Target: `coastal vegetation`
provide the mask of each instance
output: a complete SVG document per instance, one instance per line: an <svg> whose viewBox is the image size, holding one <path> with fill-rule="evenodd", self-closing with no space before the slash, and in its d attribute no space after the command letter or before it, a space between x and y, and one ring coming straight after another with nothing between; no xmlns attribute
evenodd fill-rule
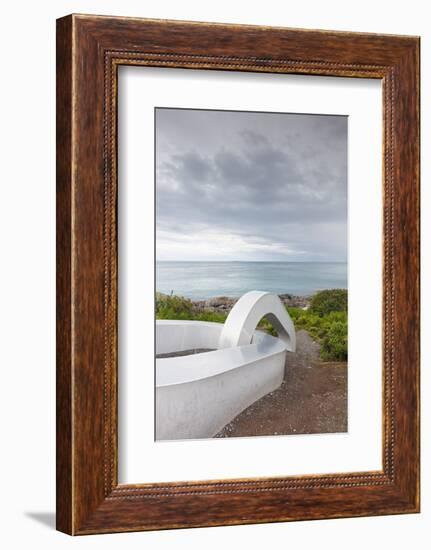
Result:
<svg viewBox="0 0 431 550"><path fill-rule="evenodd" d="M228 313L201 309L196 309L192 301L186 298L179 296L156 293L156 318L159 319L184 320L191 320L215 322L224 323Z"/></svg>
<svg viewBox="0 0 431 550"><path fill-rule="evenodd" d="M297 330L306 330L316 342L320 343L320 356L323 361L346 361L348 352L347 348L348 342L347 290L343 289L322 290L312 296L307 308L286 306ZM156 319L188 320L210 321L223 323L228 315L228 310L217 310L200 305L196 306L195 302L180 296L156 293ZM265 318L260 322L259 327L275 335L277 335L271 324Z"/></svg>
<svg viewBox="0 0 431 550"><path fill-rule="evenodd" d="M309 308L305 309L297 308L287 308L297 330L302 329L306 330L320 345L320 351L321 359L325 361L346 361L348 353L348 299L347 290L343 289L333 289L318 292L312 296Z"/></svg>

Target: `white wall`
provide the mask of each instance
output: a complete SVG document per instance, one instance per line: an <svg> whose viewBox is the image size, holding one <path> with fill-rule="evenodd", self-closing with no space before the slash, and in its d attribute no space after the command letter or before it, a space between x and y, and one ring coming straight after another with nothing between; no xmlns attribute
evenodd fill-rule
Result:
<svg viewBox="0 0 431 550"><path fill-rule="evenodd" d="M411 0L407 3L393 0L355 2L310 0L289 3L267 0L263 3L244 1L220 0L216 2L160 0L92 0L29 2L16 0L2 5L2 85L0 89L1 166L0 235L1 257L0 286L1 370L3 377L0 387L1 449L1 494L0 498L1 540L5 548L31 547L60 549L67 546L83 548L139 548L215 548L242 545L257 549L268 544L339 549L383 545L392 549L409 547L425 548L426 527L431 522L430 481L430 375L431 349L430 338L423 338L423 441L422 514L418 515L204 529L137 534L109 535L73 539L54 531L54 359L54 333L55 153L55 18L71 12L170 18L375 32L422 35L422 151L431 150L430 96L431 34L426 2ZM423 155L422 181L423 303L423 334L431 331L431 255L431 205L430 168L427 156Z"/></svg>

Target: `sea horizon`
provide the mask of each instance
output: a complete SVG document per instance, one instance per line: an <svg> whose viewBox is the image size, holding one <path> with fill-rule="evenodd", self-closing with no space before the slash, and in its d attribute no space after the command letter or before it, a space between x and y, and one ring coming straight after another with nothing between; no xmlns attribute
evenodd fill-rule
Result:
<svg viewBox="0 0 431 550"><path fill-rule="evenodd" d="M224 296L236 298L251 290L261 290L281 294L290 294L298 296L309 296L321 290L337 288L347 288L347 262L339 261L288 261L276 260L272 261L260 260L184 260L180 261L170 260L157 260L156 265L156 290L162 293L183 296L193 300L203 300L215 297Z"/></svg>

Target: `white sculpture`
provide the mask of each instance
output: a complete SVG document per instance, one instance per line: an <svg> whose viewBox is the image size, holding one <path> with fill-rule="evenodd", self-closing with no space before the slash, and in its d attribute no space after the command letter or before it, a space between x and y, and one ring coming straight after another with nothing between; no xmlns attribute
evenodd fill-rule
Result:
<svg viewBox="0 0 431 550"><path fill-rule="evenodd" d="M258 324L263 317L267 318L277 332L279 337L285 344L288 351L295 351L296 342L294 325L283 304L277 295L272 294L268 292L256 291L250 291L242 296L236 303L229 314L224 324L218 347L222 348L245 345L251 343L256 328Z"/></svg>
<svg viewBox="0 0 431 550"><path fill-rule="evenodd" d="M156 359L156 440L162 440L212 437L244 409L263 396L279 387L283 380L287 351L295 351L295 330L291 319L278 296L265 292L253 291L244 295L233 307L224 324L195 321L156 321L156 338L157 354L169 353L197 349L213 349L213 351L192 355ZM255 329L262 317L267 317L279 334L277 338Z"/></svg>

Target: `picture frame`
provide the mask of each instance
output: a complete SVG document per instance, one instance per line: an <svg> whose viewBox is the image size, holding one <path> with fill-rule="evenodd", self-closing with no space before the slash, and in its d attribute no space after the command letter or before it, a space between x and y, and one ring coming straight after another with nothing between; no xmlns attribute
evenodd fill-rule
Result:
<svg viewBox="0 0 431 550"><path fill-rule="evenodd" d="M71 15L57 20L57 454L57 529L70 535L392 514L419 512L419 37L401 36L82 15ZM382 470L291 476L131 484L118 484L118 379L117 332L118 328L117 187L117 73L120 65L291 74L378 79L382 81L383 100L383 308L383 411Z"/></svg>

